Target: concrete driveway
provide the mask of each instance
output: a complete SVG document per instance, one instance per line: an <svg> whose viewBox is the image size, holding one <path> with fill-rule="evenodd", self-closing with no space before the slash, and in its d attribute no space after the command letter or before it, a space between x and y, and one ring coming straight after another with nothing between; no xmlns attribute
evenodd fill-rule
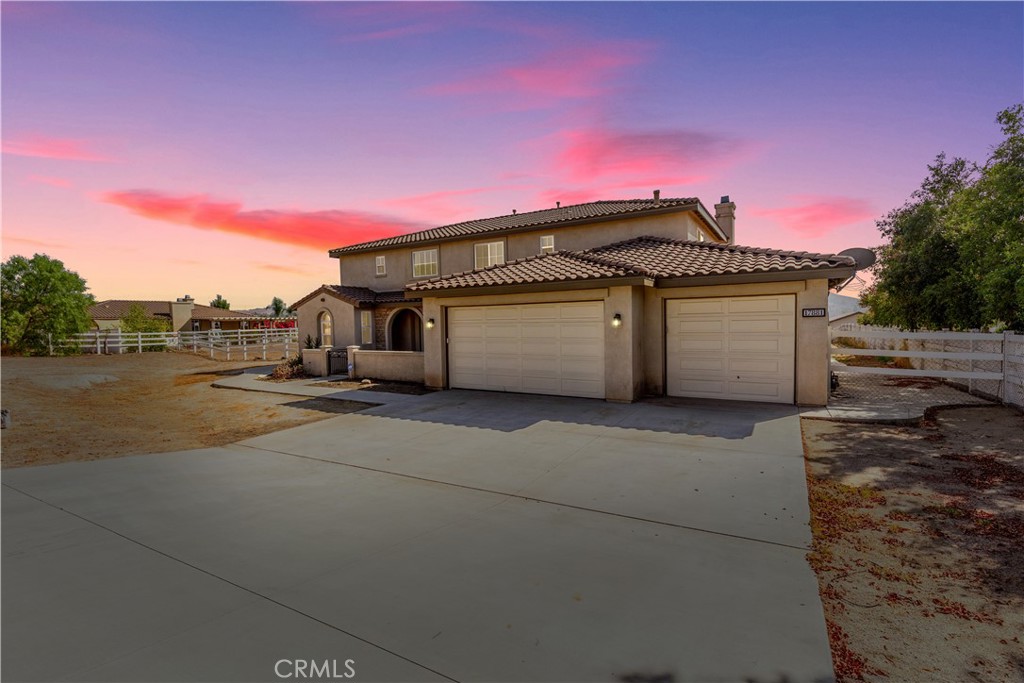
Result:
<svg viewBox="0 0 1024 683"><path fill-rule="evenodd" d="M816 581L804 558L810 537L797 409L754 404L714 405L669 401L622 405L586 400L449 391L403 401L219 448L3 472L3 680L240 681L309 679L311 660L318 678L408 681L831 681L832 667Z"/></svg>

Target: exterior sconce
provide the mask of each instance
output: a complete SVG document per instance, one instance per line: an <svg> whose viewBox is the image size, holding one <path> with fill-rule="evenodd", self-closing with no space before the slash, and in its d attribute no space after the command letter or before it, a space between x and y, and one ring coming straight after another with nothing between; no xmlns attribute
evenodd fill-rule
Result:
<svg viewBox="0 0 1024 683"><path fill-rule="evenodd" d="M612 317L611 325L615 328L621 327L622 323L622 319L621 314L617 313Z"/></svg>
<svg viewBox="0 0 1024 683"><path fill-rule="evenodd" d="M431 318L427 320L425 325L427 329L433 329L435 325L435 319Z"/></svg>

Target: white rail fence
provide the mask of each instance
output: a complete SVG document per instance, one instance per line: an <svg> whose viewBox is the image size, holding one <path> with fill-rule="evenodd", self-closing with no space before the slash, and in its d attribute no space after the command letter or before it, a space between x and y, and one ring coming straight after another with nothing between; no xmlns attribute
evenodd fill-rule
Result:
<svg viewBox="0 0 1024 683"><path fill-rule="evenodd" d="M69 351L100 354L118 354L156 350L171 349L206 354L215 359L226 360L245 360L286 358L300 349L296 328L225 331L129 333L115 329L93 331L75 335L63 340L50 340L50 354Z"/></svg>
<svg viewBox="0 0 1024 683"><path fill-rule="evenodd" d="M849 323L830 330L832 362L831 371L858 374L936 378L959 385L974 394L985 396L1024 409L1024 335L1013 332L996 333L980 332L908 332L900 329L858 325ZM866 367L847 365L836 360L840 356L868 356L907 359L906 367Z"/></svg>

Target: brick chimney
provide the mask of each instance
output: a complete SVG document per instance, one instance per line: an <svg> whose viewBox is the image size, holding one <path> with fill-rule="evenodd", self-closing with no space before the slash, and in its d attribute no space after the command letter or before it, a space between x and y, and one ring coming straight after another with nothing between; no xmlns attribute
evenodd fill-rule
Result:
<svg viewBox="0 0 1024 683"><path fill-rule="evenodd" d="M715 205L715 219L726 235L728 244L735 244L735 214L736 204L730 201L730 197L727 195L721 197L721 202Z"/></svg>

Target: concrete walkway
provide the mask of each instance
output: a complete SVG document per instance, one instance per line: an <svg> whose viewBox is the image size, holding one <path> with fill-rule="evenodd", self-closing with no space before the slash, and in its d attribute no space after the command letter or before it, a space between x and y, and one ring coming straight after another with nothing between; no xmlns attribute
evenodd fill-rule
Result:
<svg viewBox="0 0 1024 683"><path fill-rule="evenodd" d="M279 680L274 669L281 660L351 661L357 680L564 681L815 681L832 679L831 661L816 579L807 564L808 516L798 412L794 407L735 404L725 407L673 401L620 405L588 400L451 391L415 397L220 448L4 471L3 680L176 681Z"/></svg>
<svg viewBox="0 0 1024 683"><path fill-rule="evenodd" d="M831 395L828 407L804 409L800 415L807 418L857 422L898 423L915 422L922 418L926 410L932 407L954 405L994 405L991 401L975 396L946 384L925 378L919 381L903 378L893 378L872 375L842 376L839 389Z"/></svg>

